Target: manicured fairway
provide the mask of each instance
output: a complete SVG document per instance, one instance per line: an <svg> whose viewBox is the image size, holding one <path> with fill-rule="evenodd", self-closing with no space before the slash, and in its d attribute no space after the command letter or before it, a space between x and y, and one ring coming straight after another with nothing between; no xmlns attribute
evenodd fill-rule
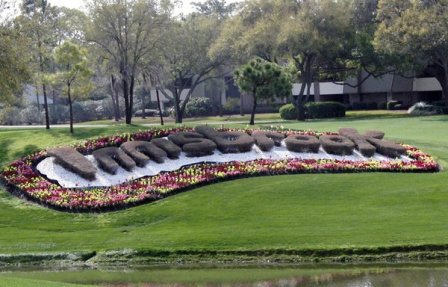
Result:
<svg viewBox="0 0 448 287"><path fill-rule="evenodd" d="M0 191L0 253L46 252L59 251L96 251L116 249L179 250L224 250L303 249L308 248L331 249L345 247L370 247L448 243L448 173L443 171L435 174L402 174L384 173L297 175L254 178L232 181L208 186L174 196L159 202L122 211L102 214L71 214L52 211L36 205L24 202L4 191ZM283 126L301 129L336 130L340 127L355 127L363 131L367 129L378 129L386 132L386 137L414 145L433 155L444 168L448 164L448 116L443 116L417 118L360 119L319 121L305 123L287 122ZM100 134L115 132L119 127L103 129L77 129L78 135L72 139L65 130L52 131L22 130L0 131L0 143L2 147L0 162L4 163L32 150Z"/></svg>

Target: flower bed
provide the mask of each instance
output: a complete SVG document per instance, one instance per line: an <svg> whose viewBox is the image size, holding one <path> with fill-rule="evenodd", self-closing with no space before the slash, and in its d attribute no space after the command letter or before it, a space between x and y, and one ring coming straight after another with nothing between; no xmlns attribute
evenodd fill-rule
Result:
<svg viewBox="0 0 448 287"><path fill-rule="evenodd" d="M200 163L185 167L175 171L161 173L155 176L145 177L114 186L108 187L84 188L64 188L40 174L35 167L41 160L47 157L46 151L41 151L14 162L4 168L0 175L10 192L23 196L29 199L52 208L68 211L104 211L128 207L153 201L199 186L225 180L246 177L266 175L309 173L373 172L434 172L439 170L439 166L432 157L409 145L403 145L412 161L376 161L372 160L359 162L342 160L314 159L291 159L279 160L263 159L246 162L210 163ZM134 133L100 138L73 145L80 153L87 154L102 147L118 146L122 143L131 140L149 140L153 138L165 137L170 134L182 131L192 131L187 128L178 128L161 130L157 129ZM286 135L296 134L309 135L334 135L334 133L318 133L310 131L278 130ZM252 130L245 130L250 134Z"/></svg>

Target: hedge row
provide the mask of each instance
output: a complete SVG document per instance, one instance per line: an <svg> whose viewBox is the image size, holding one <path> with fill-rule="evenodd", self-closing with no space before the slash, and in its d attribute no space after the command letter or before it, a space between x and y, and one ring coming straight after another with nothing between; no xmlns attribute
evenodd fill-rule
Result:
<svg viewBox="0 0 448 287"><path fill-rule="evenodd" d="M312 102L305 104L305 112L306 118L312 119L335 118L341 117L345 117L346 109L345 105L341 103L337 102ZM288 104L281 107L279 111L282 119L288 120L292 120L297 118L297 110L293 104Z"/></svg>

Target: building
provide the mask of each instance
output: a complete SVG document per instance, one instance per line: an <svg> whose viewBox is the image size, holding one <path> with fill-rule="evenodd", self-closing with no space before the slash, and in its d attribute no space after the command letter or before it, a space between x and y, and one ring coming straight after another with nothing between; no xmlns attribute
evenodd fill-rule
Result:
<svg viewBox="0 0 448 287"><path fill-rule="evenodd" d="M391 74L387 74L379 78L371 77L367 78L360 86L356 85L356 79L350 79L344 82L316 82L312 84L310 91L310 101L334 101L343 103L347 105L351 105L359 103L374 103L378 104L393 101L400 101L404 107L408 107L420 101L429 102L439 101L443 99L442 90L441 86L437 79L430 77L415 78ZM195 97L210 97L214 102L218 101L223 105L232 100L242 107L243 112L248 113L252 110L253 98L249 95L241 94L238 88L234 82L232 76L228 76L223 79L225 84L223 89L209 84L203 83L196 88L192 96ZM279 106L290 101L290 99L277 99L272 103L260 103L256 111L263 112L271 112L278 109ZM293 83L292 95L298 95L301 88L301 83ZM159 93L162 103L163 104L170 101L161 93ZM155 90L151 90L151 100L156 102L156 95ZM184 90L181 96L182 101L188 92L188 90ZM360 78L366 77L367 73L363 73Z"/></svg>

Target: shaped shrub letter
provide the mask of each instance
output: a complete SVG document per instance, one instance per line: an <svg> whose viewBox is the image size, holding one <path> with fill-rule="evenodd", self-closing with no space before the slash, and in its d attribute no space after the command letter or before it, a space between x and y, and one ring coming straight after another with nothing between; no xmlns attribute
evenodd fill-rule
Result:
<svg viewBox="0 0 448 287"><path fill-rule="evenodd" d="M181 132L169 135L167 138L175 144L181 147L188 157L198 157L207 155L211 155L216 148L216 144L212 141L203 137L201 134L194 132Z"/></svg>
<svg viewBox="0 0 448 287"><path fill-rule="evenodd" d="M319 138L323 149L328 153L330 154L341 155L349 155L353 154L353 151L355 147L355 144L349 139L343 136L337 135L324 135Z"/></svg>
<svg viewBox="0 0 448 287"><path fill-rule="evenodd" d="M179 158L179 156L182 150L181 148L172 142L168 140L161 138L156 138L151 140L151 143L164 150L167 154L170 159L175 159Z"/></svg>
<svg viewBox="0 0 448 287"><path fill-rule="evenodd" d="M364 134L366 135L360 135L356 129L346 129L340 129L339 133L353 140L357 146L358 150L365 156L371 156L374 154L373 147L379 153L386 156L394 158L399 157L407 153L405 147L390 141L383 140L384 133L379 131L369 131Z"/></svg>
<svg viewBox="0 0 448 287"><path fill-rule="evenodd" d="M320 145L320 142L318 138L314 136L308 135L290 135L285 139L285 143L287 148L289 151L298 152L307 152L318 153Z"/></svg>
<svg viewBox="0 0 448 287"><path fill-rule="evenodd" d="M247 152L251 150L255 142L255 140L245 132L233 131L217 131L207 126L199 126L195 128L196 131L216 143L218 149L223 153L234 153Z"/></svg>
<svg viewBox="0 0 448 287"><path fill-rule="evenodd" d="M257 146L263 151L270 151L274 146L279 146L281 145L281 141L283 140L285 136L283 134L275 132L267 131L255 131L251 134L254 139Z"/></svg>
<svg viewBox="0 0 448 287"><path fill-rule="evenodd" d="M130 142L123 143L120 148L127 154L134 159L138 166L145 166L148 162L151 159L158 163L163 163L165 158L167 157L167 153L162 149L161 149L154 144L150 142L142 141L128 141Z"/></svg>
<svg viewBox="0 0 448 287"><path fill-rule="evenodd" d="M133 169L136 165L134 161L124 152L120 149L116 147L108 147L94 150L92 154L103 170L111 174L116 174L120 164L120 166L129 171Z"/></svg>
<svg viewBox="0 0 448 287"><path fill-rule="evenodd" d="M357 150L364 156L368 157L372 157L376 151L376 147L371 144L367 141L366 137L359 134L356 129L348 128L341 128L343 129L339 129L339 134L348 138L353 141Z"/></svg>
<svg viewBox="0 0 448 287"><path fill-rule="evenodd" d="M65 147L61 148L57 148L48 150L48 155L56 158L56 163L60 165L66 169L84 178L92 181L95 177L97 170L93 163L91 162L75 149L70 147Z"/></svg>

